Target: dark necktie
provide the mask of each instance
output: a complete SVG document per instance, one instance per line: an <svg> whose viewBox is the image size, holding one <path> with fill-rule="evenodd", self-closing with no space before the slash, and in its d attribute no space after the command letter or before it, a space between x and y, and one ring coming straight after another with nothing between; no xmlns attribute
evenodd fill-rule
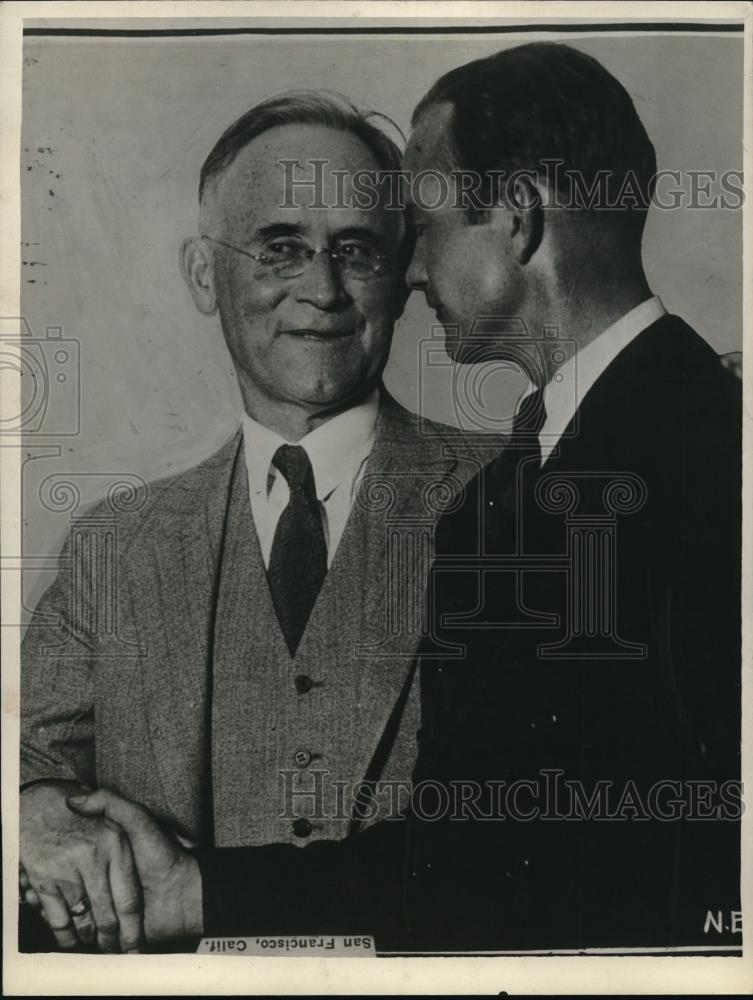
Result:
<svg viewBox="0 0 753 1000"><path fill-rule="evenodd" d="M269 584L277 615L290 652L294 656L327 571L327 550L312 466L305 450L302 446L282 445L273 456L273 465L284 475L290 490L290 499L280 517L275 531L268 569Z"/></svg>
<svg viewBox="0 0 753 1000"><path fill-rule="evenodd" d="M512 433L501 456L493 462L490 468L491 488L499 496L504 510L510 511L527 483L531 482L540 466L541 452L539 434L546 420L546 411L544 403L544 388L542 387L529 394L522 402L518 411L513 420Z"/></svg>
<svg viewBox="0 0 753 1000"><path fill-rule="evenodd" d="M524 398L513 420L512 428L511 443L517 441L518 445L526 439L530 444L534 442L536 449L540 452L538 437L546 418L546 412L544 402L544 388L539 387Z"/></svg>

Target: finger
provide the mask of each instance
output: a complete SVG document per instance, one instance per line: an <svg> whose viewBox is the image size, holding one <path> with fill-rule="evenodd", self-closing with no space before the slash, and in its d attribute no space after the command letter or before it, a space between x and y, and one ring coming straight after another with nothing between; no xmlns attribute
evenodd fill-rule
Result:
<svg viewBox="0 0 753 1000"><path fill-rule="evenodd" d="M106 828L102 832L106 839L95 855L79 862L79 870L84 885L75 887L69 882L62 884L63 894L68 902L69 910L85 898L89 904L89 909L75 917L76 922L83 924L84 932L91 942L95 940L100 951L113 952L120 952L120 928L110 892L110 880L107 873L110 857L118 839L114 830Z"/></svg>
<svg viewBox="0 0 753 1000"><path fill-rule="evenodd" d="M91 817L104 816L106 808L106 800L101 789L91 793L81 793L67 797L66 802L68 808L76 814Z"/></svg>
<svg viewBox="0 0 753 1000"><path fill-rule="evenodd" d="M23 865L19 863L19 894L22 903L37 909L41 907L38 895L32 887L27 873Z"/></svg>
<svg viewBox="0 0 753 1000"><path fill-rule="evenodd" d="M72 913L72 922L81 941L86 944L93 944L97 936L97 931L91 906L91 904L82 914Z"/></svg>
<svg viewBox="0 0 753 1000"><path fill-rule="evenodd" d="M121 843L120 850L115 851L110 860L109 877L113 901L120 929L120 942L122 950L128 953L138 953L143 939L143 907L141 887L132 851L129 842L124 838Z"/></svg>
<svg viewBox="0 0 753 1000"><path fill-rule="evenodd" d="M721 356L721 362L724 367L741 379L743 375L743 356L741 352L731 352Z"/></svg>
<svg viewBox="0 0 753 1000"><path fill-rule="evenodd" d="M93 944L97 938L97 929L92 912L88 911L86 914L72 917L73 923L79 938L82 943L89 945Z"/></svg>
<svg viewBox="0 0 753 1000"><path fill-rule="evenodd" d="M185 837L175 831L173 834L175 838L185 850L191 851L199 846L198 841Z"/></svg>
<svg viewBox="0 0 753 1000"><path fill-rule="evenodd" d="M112 950L112 940L116 922L118 943L127 951L137 951L143 939L143 906L141 889L129 837L138 836L155 825L147 811L140 806L106 789L100 789L88 794L72 796L66 800L72 812L91 817L105 815L111 841L106 874L99 872L91 876L98 886L92 899L97 901L94 907L94 918L102 937L102 919L106 927L104 937L107 950Z"/></svg>
<svg viewBox="0 0 753 1000"><path fill-rule="evenodd" d="M99 950L110 953L120 952L119 941L119 925L111 893L108 872L108 860L113 848L111 843L99 856L96 862L81 870L91 907L91 916L96 929L96 940ZM112 836L112 831L106 831L108 836Z"/></svg>
<svg viewBox="0 0 753 1000"><path fill-rule="evenodd" d="M45 918L51 929L59 947L66 949L73 949L78 943L78 939L72 923L67 904L58 886L53 883L38 886L38 894L43 910Z"/></svg>
<svg viewBox="0 0 753 1000"><path fill-rule="evenodd" d="M71 922L76 933L81 942L87 944L92 944L95 940L97 931L95 925L90 901L84 886L80 881L74 882L66 880L58 882L58 886L67 905ZM86 905L82 910L82 903Z"/></svg>
<svg viewBox="0 0 753 1000"><path fill-rule="evenodd" d="M28 905L36 909L41 908L41 902L37 893L33 888L29 887L23 894L23 901Z"/></svg>
<svg viewBox="0 0 753 1000"><path fill-rule="evenodd" d="M66 801L70 811L89 817L104 816L120 825L132 840L134 835L145 834L158 827L148 811L141 805L124 798L107 789L99 789L88 794L70 796Z"/></svg>

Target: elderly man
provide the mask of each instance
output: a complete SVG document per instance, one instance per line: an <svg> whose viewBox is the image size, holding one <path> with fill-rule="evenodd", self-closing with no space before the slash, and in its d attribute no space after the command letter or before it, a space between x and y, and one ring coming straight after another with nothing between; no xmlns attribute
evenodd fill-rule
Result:
<svg viewBox="0 0 753 1000"><path fill-rule="evenodd" d="M417 240L409 281L424 292L446 328L448 349L459 362L515 358L531 379L507 451L468 486L463 503L441 520L432 590L432 633L421 661L422 726L415 782L462 791L460 809L434 811L416 797L402 822L381 822L355 836L295 850L286 844L184 851L143 809L104 789L69 802L81 815L104 815L129 832L146 897L147 934L156 940L178 934L373 933L382 948L428 951L709 945L709 915L726 914L722 943L735 944L739 865L740 495L740 387L701 338L652 296L641 264L641 238L655 165L653 148L626 91L597 61L565 45L533 44L508 50L447 73L419 104L405 161L410 172L442 174L453 199L415 206ZM555 158L587 189L606 171L606 204L575 202L544 169ZM436 658L437 642L462 650L455 663Z"/></svg>
<svg viewBox="0 0 753 1000"><path fill-rule="evenodd" d="M217 454L181 475L153 484L126 509L117 511L111 562L95 526L100 515L111 525L114 512L104 504L72 532L59 577L44 596L28 631L22 657L21 858L28 898L39 900L61 947L95 941L105 951L138 949L142 940L140 888L129 841L110 820L82 818L68 810L66 796L103 786L143 805L184 842L221 848L337 841L375 817L355 814L353 789L365 778L407 782L415 762L419 689L410 665L419 639L433 522L483 461L466 436L408 414L381 385L394 325L404 306L403 212L389 209L379 174L400 169L399 152L389 138L345 100L302 92L271 99L250 110L222 135L200 172L200 233L183 243L182 274L201 314L218 316L237 374L245 409L242 428ZM356 175L371 177L372 198L354 207L352 182ZM115 602L100 608L113 573ZM105 614L115 615L117 628L101 629Z"/></svg>

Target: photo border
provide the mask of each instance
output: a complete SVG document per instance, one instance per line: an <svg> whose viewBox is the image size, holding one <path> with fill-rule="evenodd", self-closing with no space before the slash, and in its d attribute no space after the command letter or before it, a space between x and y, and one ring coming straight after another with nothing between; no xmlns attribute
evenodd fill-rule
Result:
<svg viewBox="0 0 753 1000"><path fill-rule="evenodd" d="M374 959L251 957L231 963L213 955L155 955L121 956L22 954L17 951L19 628L2 628L2 672L3 961L3 985L6 995L362 994L535 993L745 993L753 990L753 859L742 856L742 898L744 941L742 956L721 958L666 956L616 957L605 952L551 957L544 953L509 956L379 958ZM270 33L436 33L566 34L680 32L743 30L745 79L744 132L746 194L753 174L752 71L753 7L747 3L535 3L516 3L308 2L178 2L126 0L115 2L4 3L0 9L0 80L2 84L0 232L2 236L0 280L0 316L20 316L20 157L22 32L131 33L179 32ZM753 414L751 321L753 229L750 202L746 197L743 220L744 413L744 512L753 511L751 469ZM15 551L20 533L20 440L7 437L0 440L1 506L0 538L3 552ZM743 621L743 734L753 733L753 683L750 676L753 646L753 616L748 612ZM17 621L22 576L9 562L2 564L2 621ZM749 515L743 529L743 609L753 606L753 534ZM743 738L743 778L751 779L753 740ZM748 812L742 819L742 843L753 843L753 820ZM8 394L1 404L7 412L18 412L18 398Z"/></svg>

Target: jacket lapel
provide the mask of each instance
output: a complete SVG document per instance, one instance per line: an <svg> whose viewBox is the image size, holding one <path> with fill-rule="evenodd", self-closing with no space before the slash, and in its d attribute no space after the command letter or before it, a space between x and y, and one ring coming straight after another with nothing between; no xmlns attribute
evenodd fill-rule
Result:
<svg viewBox="0 0 753 1000"><path fill-rule="evenodd" d="M259 805L248 792L249 771L255 776L250 785L257 790L261 777L276 773L269 756L274 751L274 722L270 730L270 718L278 709L274 695L279 674L292 662L273 604L250 503L245 452L241 446L233 475L218 576L212 652L211 755L211 798L213 822L212 841L217 846L254 842L254 835L264 828L265 815L259 815Z"/></svg>
<svg viewBox="0 0 753 1000"><path fill-rule="evenodd" d="M453 454L445 454L445 443L428 424L424 434L417 419L384 393L377 424L375 443L343 535L301 643L302 658L321 645L325 629L331 653L330 661L358 674L356 678L343 678L343 684L353 685L358 723L354 730L358 743L347 756L361 763L356 767L364 775L408 675L421 635L424 591L432 552L432 533L439 511L457 486L451 477L459 462Z"/></svg>

